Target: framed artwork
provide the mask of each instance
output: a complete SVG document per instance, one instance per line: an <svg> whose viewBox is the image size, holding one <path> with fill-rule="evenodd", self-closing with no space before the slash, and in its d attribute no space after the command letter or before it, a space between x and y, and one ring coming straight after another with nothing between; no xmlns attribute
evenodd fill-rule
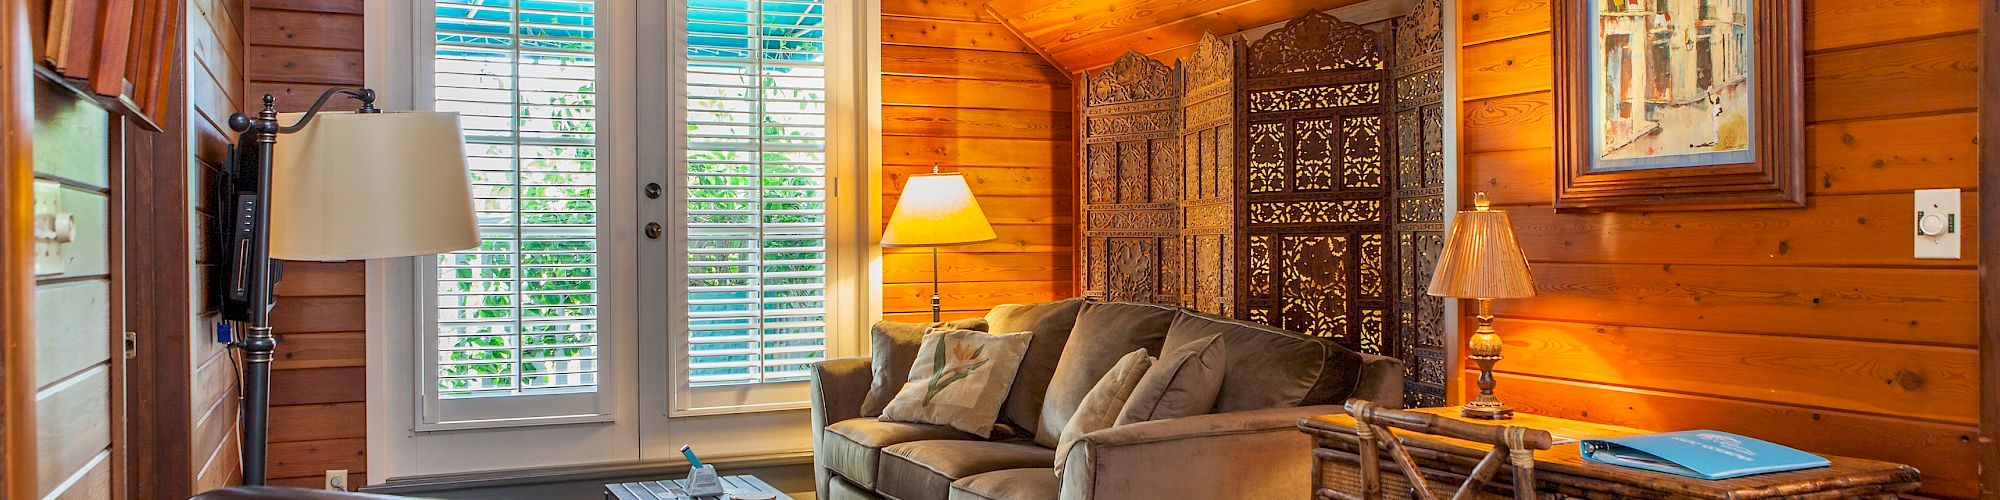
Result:
<svg viewBox="0 0 2000 500"><path fill-rule="evenodd" d="M1557 3L1555 25L1556 207L1560 209L1631 210L1799 207L1804 204L1802 0L1570 0Z"/></svg>

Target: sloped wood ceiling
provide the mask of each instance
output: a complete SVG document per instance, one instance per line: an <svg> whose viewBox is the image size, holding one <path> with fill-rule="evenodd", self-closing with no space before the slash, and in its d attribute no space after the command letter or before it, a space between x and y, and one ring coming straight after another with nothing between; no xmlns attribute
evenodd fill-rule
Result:
<svg viewBox="0 0 2000 500"><path fill-rule="evenodd" d="M994 0L986 5L990 11L1065 70L1072 72L1093 69L1107 65L1129 50L1136 50L1165 62L1192 51L1204 32L1230 34L1291 19L1309 10L1327 10L1359 3L1365 0Z"/></svg>

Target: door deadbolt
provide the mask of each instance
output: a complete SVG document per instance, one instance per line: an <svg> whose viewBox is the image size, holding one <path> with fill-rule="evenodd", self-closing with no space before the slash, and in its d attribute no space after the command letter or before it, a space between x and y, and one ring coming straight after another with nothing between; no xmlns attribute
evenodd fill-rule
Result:
<svg viewBox="0 0 2000 500"><path fill-rule="evenodd" d="M644 231L647 237L651 239L657 239L661 237L663 233L663 229L662 225L656 222L646 224Z"/></svg>
<svg viewBox="0 0 2000 500"><path fill-rule="evenodd" d="M659 199L662 194L662 188L660 184L656 183L648 183L644 188L644 194L649 199Z"/></svg>

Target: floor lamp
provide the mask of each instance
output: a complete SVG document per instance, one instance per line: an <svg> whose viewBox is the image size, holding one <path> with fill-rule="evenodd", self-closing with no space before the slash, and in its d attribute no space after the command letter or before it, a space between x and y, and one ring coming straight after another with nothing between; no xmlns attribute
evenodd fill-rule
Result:
<svg viewBox="0 0 2000 500"><path fill-rule="evenodd" d="M934 162L931 173L914 175L907 179L890 220L883 232L881 246L886 248L930 247L932 259L932 294L930 298L932 322L942 321L941 297L938 284L939 268L938 247L974 244L995 241L997 236L960 173L942 173Z"/></svg>
<svg viewBox="0 0 2000 500"><path fill-rule="evenodd" d="M257 117L235 114L228 123L240 134L224 190L229 197L226 250L230 255L224 292L224 319L243 324L244 335L230 345L243 351L245 362L242 452L244 484L261 486L265 482L271 362L278 343L269 322L272 291L278 279L278 260L341 261L430 255L480 246L458 113L433 112L381 112L373 107L373 90L335 87L326 91L304 114L281 116L268 94ZM361 101L359 112L319 114L320 107L337 94Z"/></svg>

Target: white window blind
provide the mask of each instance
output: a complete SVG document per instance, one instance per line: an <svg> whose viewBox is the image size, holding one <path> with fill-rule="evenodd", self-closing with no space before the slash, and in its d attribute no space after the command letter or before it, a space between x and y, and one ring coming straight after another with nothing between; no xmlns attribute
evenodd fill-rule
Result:
<svg viewBox="0 0 2000 500"><path fill-rule="evenodd" d="M828 211L826 18L823 0L687 0L685 4L686 218L687 282L687 381L692 387L805 380L811 363L825 358L828 302Z"/></svg>
<svg viewBox="0 0 2000 500"><path fill-rule="evenodd" d="M476 249L439 255L436 267L436 378L439 399L591 392L598 386L598 200L596 114L596 8L592 0L435 0L434 109L461 112L482 242Z"/></svg>

